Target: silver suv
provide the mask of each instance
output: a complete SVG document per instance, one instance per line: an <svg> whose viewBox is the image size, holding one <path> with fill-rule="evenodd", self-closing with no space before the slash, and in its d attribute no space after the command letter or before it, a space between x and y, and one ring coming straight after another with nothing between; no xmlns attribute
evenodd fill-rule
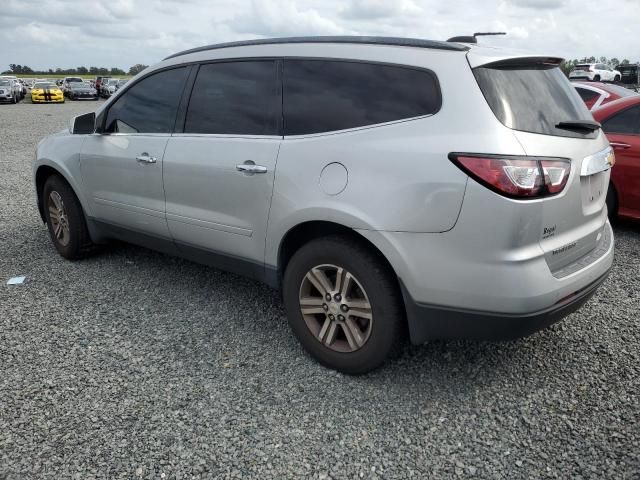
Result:
<svg viewBox="0 0 640 480"><path fill-rule="evenodd" d="M613 238L604 203L614 156L602 131L559 68L560 58L519 54L460 43L373 37L323 37L261 40L207 46L176 54L136 76L96 112L74 118L69 130L41 141L33 169L39 207L57 251L66 258L77 259L109 239L120 239L237 272L281 288L290 325L304 347L323 364L347 373L362 373L377 367L409 337L413 343L462 337L478 339L512 338L529 334L573 312L588 300L605 278L613 261Z"/></svg>

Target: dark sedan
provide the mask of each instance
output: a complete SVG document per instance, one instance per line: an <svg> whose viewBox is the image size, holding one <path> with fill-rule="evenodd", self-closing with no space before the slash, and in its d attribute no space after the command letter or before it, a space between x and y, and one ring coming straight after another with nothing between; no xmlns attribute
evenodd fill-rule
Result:
<svg viewBox="0 0 640 480"><path fill-rule="evenodd" d="M65 91L65 95L71 100L81 100L79 99L98 100L98 95L96 89L89 84L84 82L72 82L68 84L68 87Z"/></svg>

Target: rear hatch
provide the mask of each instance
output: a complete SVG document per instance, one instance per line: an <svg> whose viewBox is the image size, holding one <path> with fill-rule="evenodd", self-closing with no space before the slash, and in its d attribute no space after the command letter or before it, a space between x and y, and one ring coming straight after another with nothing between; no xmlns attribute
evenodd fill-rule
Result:
<svg viewBox="0 0 640 480"><path fill-rule="evenodd" d="M558 277L575 263L584 263L582 259L593 258L593 251L598 251L607 240L605 199L609 181L610 167L613 158L606 137L598 127L583 101L559 68L560 58L526 57L503 59L473 67L474 75L489 105L502 124L511 129L522 146L527 157L537 158L544 157L569 160L571 169L566 186L556 195L525 201L537 203L541 220L538 242L543 250L550 270Z"/></svg>
<svg viewBox="0 0 640 480"><path fill-rule="evenodd" d="M572 76L577 76L584 75L588 72L590 71L591 65L587 64L577 64L579 65L575 65L575 66L572 72L571 71Z"/></svg>

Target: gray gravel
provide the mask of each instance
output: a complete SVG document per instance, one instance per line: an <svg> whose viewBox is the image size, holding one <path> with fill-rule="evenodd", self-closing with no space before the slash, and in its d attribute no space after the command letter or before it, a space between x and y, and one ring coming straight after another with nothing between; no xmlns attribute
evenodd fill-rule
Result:
<svg viewBox="0 0 640 480"><path fill-rule="evenodd" d="M30 166L37 140L64 127L71 116L92 109L94 104L68 102L64 105L0 105L0 479L61 478L435 478L640 478L640 336L639 317L640 225L616 226L617 252L613 274L584 309L558 325L523 340L506 343L443 342L407 348L403 356L367 377L351 378L324 369L307 356L289 332L278 295L266 287L243 278L131 246L116 246L83 262L69 263L56 254L35 209ZM28 276L25 285L8 287L5 280L19 274Z"/></svg>

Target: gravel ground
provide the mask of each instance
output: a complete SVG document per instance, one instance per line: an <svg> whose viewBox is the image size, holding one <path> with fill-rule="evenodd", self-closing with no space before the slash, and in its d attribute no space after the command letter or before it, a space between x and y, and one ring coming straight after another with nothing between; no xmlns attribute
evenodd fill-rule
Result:
<svg viewBox="0 0 640 480"><path fill-rule="evenodd" d="M352 378L324 369L307 356L289 332L278 295L266 287L243 278L131 246L115 246L88 260L71 263L56 255L35 208L30 165L38 139L64 128L71 116L94 108L95 103L68 103L64 105L0 105L0 479L61 478L438 478L640 478L640 336L639 317L640 225L616 226L617 253L614 271L595 297L581 310L562 323L526 339L507 343L444 342L407 348L403 356L368 376ZM25 285L8 287L5 279L18 274L28 276Z"/></svg>

